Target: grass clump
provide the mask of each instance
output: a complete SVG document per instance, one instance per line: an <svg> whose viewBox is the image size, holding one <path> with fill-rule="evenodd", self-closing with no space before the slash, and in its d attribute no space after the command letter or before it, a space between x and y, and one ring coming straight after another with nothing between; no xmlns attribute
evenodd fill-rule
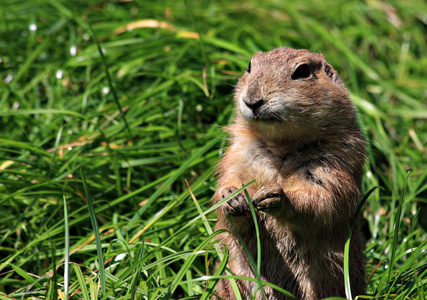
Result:
<svg viewBox="0 0 427 300"><path fill-rule="evenodd" d="M381 185L367 200L363 210L363 227L367 240L368 297L375 299L425 299L427 294L426 222L427 216L427 162L426 53L426 4L422 1L314 1L287 4L274 1L144 1L102 2L74 1L26 1L4 0L0 8L0 123L0 298L76 298L208 299L218 276L212 276L212 266L218 255L213 245L217 234L213 230L215 216L209 203L215 189L214 167L226 145L221 127L229 123L233 85L246 67L253 53L284 45L323 53L345 81L360 112L361 120L369 145L369 161L366 166L365 191ZM68 218L65 226L64 198ZM64 277L64 270L69 267L68 277ZM98 264L104 260L105 270ZM91 200L93 210L87 210Z"/></svg>

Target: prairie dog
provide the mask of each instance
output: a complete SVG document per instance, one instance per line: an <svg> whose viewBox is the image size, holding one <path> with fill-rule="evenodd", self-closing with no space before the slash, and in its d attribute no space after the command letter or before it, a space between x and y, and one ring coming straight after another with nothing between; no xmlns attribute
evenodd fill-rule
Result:
<svg viewBox="0 0 427 300"><path fill-rule="evenodd" d="M257 53L253 56L248 68L236 85L234 97L236 112L233 124L227 128L230 135L230 145L218 167L219 187L212 200L217 203L247 183L256 180L247 190L256 210L261 242L261 279L272 283L292 293L297 299L312 300L335 296L345 297L343 267L344 247L349 226L361 197L361 185L365 155L365 142L357 123L355 108L343 83L331 65L326 62L321 54L281 47L265 53ZM254 273L236 233L240 235L254 258L257 251L255 229L245 194L241 193L222 205L217 211L218 219L216 229L226 229L232 234L221 234L220 239L229 248L230 258L228 263L232 274L253 277ZM350 279L353 296L363 294L365 290L364 246L357 223L352 234L350 254ZM217 296L227 299L235 299L229 280L221 279L217 287ZM238 287L244 299L252 299L255 287L254 282L238 280ZM268 287L264 287L266 299L288 299L285 295ZM259 291L255 299L263 299Z"/></svg>

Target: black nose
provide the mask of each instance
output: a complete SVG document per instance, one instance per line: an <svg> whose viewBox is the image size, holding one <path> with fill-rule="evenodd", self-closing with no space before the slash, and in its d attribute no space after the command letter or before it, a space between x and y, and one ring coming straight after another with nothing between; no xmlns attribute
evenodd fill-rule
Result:
<svg viewBox="0 0 427 300"><path fill-rule="evenodd" d="M256 114L259 112L259 111L262 105L265 103L264 99L253 99L245 98L247 99L243 99L243 100L247 107L251 109L255 115Z"/></svg>

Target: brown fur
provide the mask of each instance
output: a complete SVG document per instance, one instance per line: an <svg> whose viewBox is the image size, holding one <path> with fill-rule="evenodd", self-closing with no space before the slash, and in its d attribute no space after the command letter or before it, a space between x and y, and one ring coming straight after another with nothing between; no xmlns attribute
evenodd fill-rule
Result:
<svg viewBox="0 0 427 300"><path fill-rule="evenodd" d="M247 190L256 209L261 241L261 279L273 283L295 295L297 299L311 300L334 296L344 296L343 255L348 228L361 196L361 184L365 153L365 143L357 124L355 109L343 84L333 68L326 62L321 54L281 47L266 53L256 53L253 57L249 69L240 79L235 89L236 116L233 124L227 129L231 136L231 143L218 167L219 187L214 197L215 204L246 183L256 180ZM254 277L254 273L244 250L235 233L240 235L255 259L257 253L255 230L246 197L241 193L220 207L216 229L226 229L232 234L222 234L220 238L229 249L230 256L229 265L231 272L236 275ZM363 244L357 224L352 235L350 254L351 285L353 296L363 294L365 289ZM217 295L225 299L236 299L228 279L218 282ZM238 285L244 299L251 299L254 292L255 283L239 280ZM266 299L288 299L285 295L265 286ZM260 291L256 299L262 299ZM293 73L299 68L300 73Z"/></svg>

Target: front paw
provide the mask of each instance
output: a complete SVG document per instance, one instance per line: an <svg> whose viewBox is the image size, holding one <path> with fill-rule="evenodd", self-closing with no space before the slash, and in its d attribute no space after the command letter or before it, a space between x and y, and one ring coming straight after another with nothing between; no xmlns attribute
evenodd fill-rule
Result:
<svg viewBox="0 0 427 300"><path fill-rule="evenodd" d="M284 193L282 188L277 184L272 184L270 185L262 186L254 195L252 198L252 202L254 206L258 211L263 212L267 214L275 214L279 212L285 204L286 197Z"/></svg>
<svg viewBox="0 0 427 300"><path fill-rule="evenodd" d="M249 208L246 197L241 193L239 193L235 195L229 200L221 206L222 209L225 215L238 216L243 216L245 215L249 212ZM233 186L232 187L228 187L224 188L221 192L222 199L226 198L239 189Z"/></svg>

